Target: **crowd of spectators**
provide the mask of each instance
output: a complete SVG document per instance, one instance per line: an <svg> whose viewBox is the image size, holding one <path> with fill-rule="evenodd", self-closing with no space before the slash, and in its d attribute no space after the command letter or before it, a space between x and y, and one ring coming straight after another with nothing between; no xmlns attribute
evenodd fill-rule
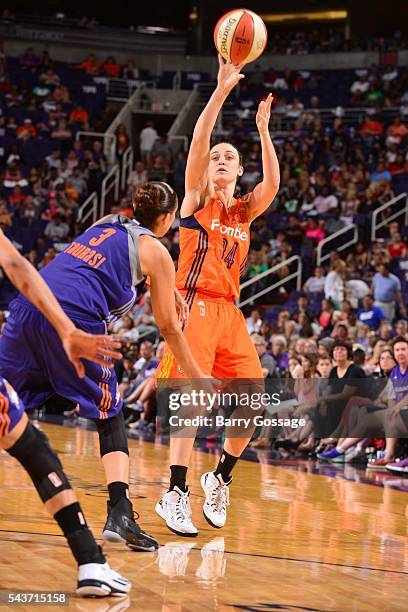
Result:
<svg viewBox="0 0 408 612"><path fill-rule="evenodd" d="M5 59L0 60L0 226L21 252L25 253L32 263L40 268L53 258L58 251L78 233L80 227L77 222L78 209L90 193L97 190L109 166L100 140L90 141L75 138L78 131L89 131L95 128L93 122L97 117L94 104L88 105L71 92L46 50L40 57L30 48L10 65ZM2 304L7 303L8 290L2 286Z"/></svg>
<svg viewBox="0 0 408 612"><path fill-rule="evenodd" d="M371 38L357 37L347 37L343 27L334 28L320 27L321 28L307 31L300 31L295 32L291 29L286 32L275 29L273 36L269 36L268 49L272 54L305 55L313 53L326 53L360 51L396 51L407 47L407 37L400 31L395 31L393 36L387 38L381 37Z"/></svg>

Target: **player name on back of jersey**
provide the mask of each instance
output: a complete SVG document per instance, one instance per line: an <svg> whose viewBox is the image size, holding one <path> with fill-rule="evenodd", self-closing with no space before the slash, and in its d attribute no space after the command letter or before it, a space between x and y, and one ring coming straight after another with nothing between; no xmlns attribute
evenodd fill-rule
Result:
<svg viewBox="0 0 408 612"><path fill-rule="evenodd" d="M234 238L238 238L239 240L246 241L248 238L248 234L244 231L243 231L238 227L233 227L221 224L219 219L212 219L211 224L211 230L214 231L217 229L221 232L220 233Z"/></svg>
<svg viewBox="0 0 408 612"><path fill-rule="evenodd" d="M72 256L86 263L93 268L97 269L106 261L106 257L100 253L95 250L80 243L74 241L71 245L64 250L64 253Z"/></svg>

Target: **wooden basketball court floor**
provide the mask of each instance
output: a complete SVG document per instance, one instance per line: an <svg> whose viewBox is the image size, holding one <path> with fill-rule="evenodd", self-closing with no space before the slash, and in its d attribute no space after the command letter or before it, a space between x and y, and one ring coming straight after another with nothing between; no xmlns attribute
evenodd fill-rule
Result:
<svg viewBox="0 0 408 612"><path fill-rule="evenodd" d="M382 487L242 460L235 471L227 526L221 530L212 529L205 521L201 511L203 496L199 483L201 473L213 468L216 457L195 450L189 479L194 522L200 530L197 539L182 539L168 531L154 511L156 501L165 489L168 472L168 447L131 439L131 495L142 526L159 540L161 547L157 553L136 553L116 544L105 546L110 564L133 581L133 590L127 599L82 600L74 595L76 570L59 529L46 514L27 475L12 458L2 451L0 460L0 589L23 591L64 591L70 594L70 604L60 609L97 611L150 610L173 612L213 610L292 610L360 612L376 609L387 611L408 610L408 582L407 493L388 487ZM92 528L99 539L106 514L106 495L96 433L77 427L66 427L41 423L41 427L50 437L78 494ZM19 610L32 610L37 607L19 605ZM1 610L15 609L2 605Z"/></svg>

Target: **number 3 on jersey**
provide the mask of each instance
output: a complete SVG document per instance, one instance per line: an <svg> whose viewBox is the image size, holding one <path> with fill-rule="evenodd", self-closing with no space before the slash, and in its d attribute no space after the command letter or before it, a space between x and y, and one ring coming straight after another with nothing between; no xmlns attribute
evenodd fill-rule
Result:
<svg viewBox="0 0 408 612"><path fill-rule="evenodd" d="M116 233L116 229L110 228L106 228L108 229L103 230L99 236L98 237L94 237L89 240L89 244L92 246L99 246L102 242Z"/></svg>
<svg viewBox="0 0 408 612"><path fill-rule="evenodd" d="M222 255L223 261L225 261L227 265L228 270L229 269L233 266L235 259L235 255L238 247L238 243L236 241L226 255L225 254L226 250L228 246L228 242L224 237L223 239L223 251Z"/></svg>

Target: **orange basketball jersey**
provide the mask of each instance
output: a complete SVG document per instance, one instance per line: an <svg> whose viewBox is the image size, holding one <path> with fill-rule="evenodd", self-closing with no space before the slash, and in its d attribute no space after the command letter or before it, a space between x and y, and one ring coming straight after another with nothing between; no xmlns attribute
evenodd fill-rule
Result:
<svg viewBox="0 0 408 612"><path fill-rule="evenodd" d="M204 207L192 215L180 219L180 252L176 282L178 289L185 291L185 299L190 304L197 291L211 295L234 299L239 296L239 279L245 268L248 256L250 236L250 229L247 204L242 200L234 198L231 206L227 207L220 195L216 194Z"/></svg>

